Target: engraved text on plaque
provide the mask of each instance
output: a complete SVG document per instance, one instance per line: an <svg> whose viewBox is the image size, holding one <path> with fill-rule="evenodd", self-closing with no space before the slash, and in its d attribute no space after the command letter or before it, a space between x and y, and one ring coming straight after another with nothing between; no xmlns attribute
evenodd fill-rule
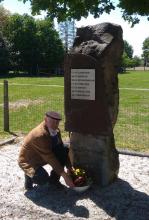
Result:
<svg viewBox="0 0 149 220"><path fill-rule="evenodd" d="M71 69L71 99L78 99L91 100L95 100L95 69Z"/></svg>

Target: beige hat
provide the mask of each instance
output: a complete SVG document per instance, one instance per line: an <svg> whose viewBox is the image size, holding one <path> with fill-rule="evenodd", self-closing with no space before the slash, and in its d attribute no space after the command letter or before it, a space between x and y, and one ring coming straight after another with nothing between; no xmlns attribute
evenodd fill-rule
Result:
<svg viewBox="0 0 149 220"><path fill-rule="evenodd" d="M46 114L46 116L56 120L62 120L62 116L57 112L51 111L47 111L49 112L46 112L45 116Z"/></svg>

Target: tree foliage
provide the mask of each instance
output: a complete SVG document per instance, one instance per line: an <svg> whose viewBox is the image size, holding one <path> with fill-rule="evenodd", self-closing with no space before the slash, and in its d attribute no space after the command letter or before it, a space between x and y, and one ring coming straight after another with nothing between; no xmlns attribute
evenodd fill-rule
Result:
<svg viewBox="0 0 149 220"><path fill-rule="evenodd" d="M142 55L144 59L144 65L146 66L148 62L149 64L149 37L145 39L143 43L143 48L142 46L143 54Z"/></svg>
<svg viewBox="0 0 149 220"><path fill-rule="evenodd" d="M9 54L6 41L5 40L3 37L1 31L0 33L0 74L4 74L8 73L9 69Z"/></svg>
<svg viewBox="0 0 149 220"><path fill-rule="evenodd" d="M141 64L141 58L137 56L134 56L133 59L134 67L140 66Z"/></svg>
<svg viewBox="0 0 149 220"><path fill-rule="evenodd" d="M124 42L124 51L123 53L121 65L124 69L129 68L134 68L140 65L141 64L141 60L138 56L134 56L133 58L133 48L125 39Z"/></svg>
<svg viewBox="0 0 149 220"><path fill-rule="evenodd" d="M5 29L4 33L10 43L10 50L12 63L11 64L17 68L26 70L28 72L36 72L35 67L36 69L37 62L38 50L36 36L36 25L34 19L30 16L26 14L24 15L15 14L11 16L10 16L8 25Z"/></svg>
<svg viewBox="0 0 149 220"><path fill-rule="evenodd" d="M124 41L124 51L126 54L128 58L132 58L133 56L133 48L125 39Z"/></svg>
<svg viewBox="0 0 149 220"><path fill-rule="evenodd" d="M30 0L33 14L40 14L41 9L42 10L47 11L47 14L52 18L57 18L59 22L74 18L74 19L79 20L80 20L82 16L86 18L90 14L91 14L96 18L100 16L103 12L109 13L117 7L121 9L122 13L122 17L132 23L132 25L139 22L138 14L139 15L144 16L148 16L149 14L149 1L147 0L142 0L138 1L132 0L118 0L118 3L116 3L112 0L74 0L76 1L68 0L61 0L57 1L53 0ZM26 2L29 0L21 0L20 1Z"/></svg>
<svg viewBox="0 0 149 220"><path fill-rule="evenodd" d="M10 11L9 11L2 6L1 4L0 7L0 31L3 31L4 27L7 25L10 14L11 15Z"/></svg>
<svg viewBox="0 0 149 220"><path fill-rule="evenodd" d="M47 69L58 67L61 65L63 58L64 54L64 50L63 45L56 30L54 29L50 19L46 18L48 19L43 20L39 20L35 23L37 23L37 29L38 45L40 56L40 66L44 67Z"/></svg>
<svg viewBox="0 0 149 220"><path fill-rule="evenodd" d="M36 20L32 17L26 14L22 15L14 14L9 17L8 23L3 32L9 43L9 52L11 60L11 66L14 71L20 70L25 71L29 73L34 75L38 74L40 67L50 71L53 68L59 66L62 62L64 51L62 43L57 32L53 27L53 22L48 18L44 20Z"/></svg>
<svg viewBox="0 0 149 220"><path fill-rule="evenodd" d="M149 1L147 0L142 0L138 1L132 0L119 0L119 2L118 6L121 10L122 8L122 14L123 12L122 17L125 18L123 19L128 21L133 24L132 25L132 26L137 23L139 23L140 19L139 19L138 15L143 16L149 16ZM149 20L149 17L146 18Z"/></svg>

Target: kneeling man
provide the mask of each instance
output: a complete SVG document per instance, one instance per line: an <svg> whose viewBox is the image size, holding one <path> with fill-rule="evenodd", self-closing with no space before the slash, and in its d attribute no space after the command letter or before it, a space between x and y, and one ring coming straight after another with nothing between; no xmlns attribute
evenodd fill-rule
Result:
<svg viewBox="0 0 149 220"><path fill-rule="evenodd" d="M73 182L70 176L65 172L64 167L66 166L68 170L73 169L69 157L69 148L65 147L62 141L60 131L58 127L62 116L58 113L53 111L48 111L45 115L44 121L32 130L29 133L25 138L20 150L18 161L19 166L22 168L25 174L25 189L32 189L34 183L40 185L47 183L51 183L58 184L61 175L64 179L66 184L70 187L74 186ZM48 163L52 168L51 175L49 176L48 172L42 167Z"/></svg>

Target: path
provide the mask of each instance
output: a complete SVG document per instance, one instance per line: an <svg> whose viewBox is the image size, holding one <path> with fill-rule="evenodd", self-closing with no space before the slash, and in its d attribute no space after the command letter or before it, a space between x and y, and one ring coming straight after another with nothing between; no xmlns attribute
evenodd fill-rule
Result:
<svg viewBox="0 0 149 220"><path fill-rule="evenodd" d="M101 190L97 185L93 185L91 189L82 194L78 194L70 189L66 188L62 190L55 189L54 186L49 188L48 186L40 187L35 187L31 192L25 192L23 186L23 173L17 164L18 150L19 152L18 144L13 145L7 145L0 149L0 215L0 219L7 220L11 219L18 220L16 219L27 220L43 220L48 219L59 220L63 219L70 220L70 219L79 220L87 219L94 220L149 220L149 165L148 167L149 158L132 156L120 155L120 163L121 165L119 175L119 179L108 187ZM49 166L45 166L47 170L50 171Z"/></svg>

